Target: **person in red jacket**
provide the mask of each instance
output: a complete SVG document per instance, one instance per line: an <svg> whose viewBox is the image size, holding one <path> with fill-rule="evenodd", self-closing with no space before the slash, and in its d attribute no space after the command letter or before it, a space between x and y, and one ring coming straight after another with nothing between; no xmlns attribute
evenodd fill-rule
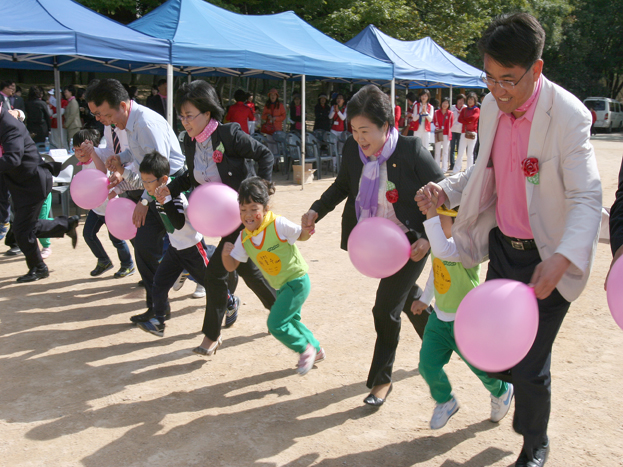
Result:
<svg viewBox="0 0 623 467"><path fill-rule="evenodd" d="M51 127L52 131L50 133L50 149L59 148L65 148L67 144L63 145L60 136L60 132L57 130L58 126L56 115L57 110L56 105L56 100L53 94L55 89L53 89L47 93L49 93L51 97L50 97L48 105L50 109L51 113ZM68 101L64 98L61 98L61 109L62 123L61 127L63 127L65 119L64 116L65 109L68 105ZM64 130L65 135L66 137L66 133Z"/></svg>
<svg viewBox="0 0 623 467"><path fill-rule="evenodd" d="M434 114L434 107L429 103L430 97L430 93L428 89L422 89L418 96L418 102L407 112L407 117L411 119L409 130L412 131L414 136L418 136L422 141L423 146L427 149L429 149L429 137L431 129L431 124Z"/></svg>
<svg viewBox="0 0 623 467"><path fill-rule="evenodd" d="M462 109L459 115L459 121L462 125L462 132L457 157L454 168L453 173L461 172L463 156L466 151L467 155L467 165L466 170L470 168L473 164L474 149L477 139L478 123L480 110L477 106L477 95L472 92L467 95L467 106Z"/></svg>
<svg viewBox="0 0 623 467"><path fill-rule="evenodd" d="M435 125L435 148L434 155L436 163L439 164L442 160L442 170L445 174L448 170L449 146L452 139L452 135L451 128L454 122L454 117L452 112L450 109L450 103L448 98L443 98L440 105L440 109L434 112L433 124ZM438 141L438 133L442 135L441 141Z"/></svg>
<svg viewBox="0 0 623 467"><path fill-rule="evenodd" d="M338 94L335 101L335 105L333 105L329 114L329 119L332 121L331 132L338 137L338 154L342 154L342 149L345 142L340 141L340 137L344 131L348 130L347 125L347 113L346 102L342 94Z"/></svg>
<svg viewBox="0 0 623 467"><path fill-rule="evenodd" d="M239 123L242 129L245 133L250 134L248 126L248 121L252 121L255 122L255 116L253 112L245 103L247 96L245 92L241 89L239 89L234 93L234 97L237 102L230 107L225 118L225 123L234 122Z"/></svg>

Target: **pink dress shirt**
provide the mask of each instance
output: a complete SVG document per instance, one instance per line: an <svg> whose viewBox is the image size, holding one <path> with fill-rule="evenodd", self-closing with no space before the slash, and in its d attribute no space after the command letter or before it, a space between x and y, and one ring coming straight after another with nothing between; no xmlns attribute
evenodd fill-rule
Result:
<svg viewBox="0 0 623 467"><path fill-rule="evenodd" d="M526 112L521 118L515 118L512 113L508 114L500 111L498 115L499 120L491 154L496 183L497 196L496 217L498 225L503 234L512 237L523 239L534 239L533 234L530 226L526 190L526 177L523 172L522 163L528 156L528 147L532 122L541 89L542 78L540 78L534 92L525 104L518 109Z"/></svg>

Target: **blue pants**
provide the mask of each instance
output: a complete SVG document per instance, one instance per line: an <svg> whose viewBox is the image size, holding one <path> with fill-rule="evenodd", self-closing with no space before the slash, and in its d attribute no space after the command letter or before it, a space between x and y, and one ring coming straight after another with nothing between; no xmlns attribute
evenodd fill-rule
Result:
<svg viewBox="0 0 623 467"><path fill-rule="evenodd" d="M105 223L105 216L96 214L94 211L90 210L86 219L83 230L83 236L85 241L100 264L112 263L110 259L97 236L100 229ZM122 267L128 268L132 268L134 264L132 258L129 248L126 242L115 237L109 233L109 238L117 250L119 259Z"/></svg>
<svg viewBox="0 0 623 467"><path fill-rule="evenodd" d="M452 140L450 141L449 160L449 168L451 171L454 167L455 159L455 155L458 150L460 138L461 138L461 133L454 133L453 131L452 136Z"/></svg>

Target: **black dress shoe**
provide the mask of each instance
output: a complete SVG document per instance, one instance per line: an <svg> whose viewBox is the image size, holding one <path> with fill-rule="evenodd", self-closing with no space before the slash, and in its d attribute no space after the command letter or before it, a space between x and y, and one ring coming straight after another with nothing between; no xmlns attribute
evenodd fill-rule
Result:
<svg viewBox="0 0 623 467"><path fill-rule="evenodd" d="M364 403L375 407L380 407L387 399L393 388L393 384L390 384L390 386L386 394L384 399L380 398L379 398L371 393L364 399Z"/></svg>
<svg viewBox="0 0 623 467"><path fill-rule="evenodd" d="M542 444L538 448L534 449L532 459L529 459L522 446L522 451L516 462L515 467L542 467L545 465L549 452L550 447L549 444L549 440L547 440Z"/></svg>
<svg viewBox="0 0 623 467"><path fill-rule="evenodd" d="M19 247L15 246L14 246L5 252L5 256L16 256L22 254L22 252Z"/></svg>
<svg viewBox="0 0 623 467"><path fill-rule="evenodd" d="M143 280L139 280L137 284L137 286L141 287L145 287L145 284Z"/></svg>
<svg viewBox="0 0 623 467"><path fill-rule="evenodd" d="M130 318L131 321L136 324L136 323L143 322L148 322L150 319L155 318L155 312L150 307L147 311L141 314L135 315ZM169 308L165 315L165 321L170 319L171 317L170 306Z"/></svg>
<svg viewBox="0 0 623 467"><path fill-rule="evenodd" d="M113 264L110 262L103 264L98 262L94 270L91 271L90 274L92 277L96 277L113 268Z"/></svg>
<svg viewBox="0 0 623 467"><path fill-rule="evenodd" d="M31 268L27 274L23 276L17 278L17 283L22 283L33 282L45 278L49 277L49 271L46 265L44 265Z"/></svg>
<svg viewBox="0 0 623 467"><path fill-rule="evenodd" d="M65 235L69 236L72 240L72 246L75 250L76 247L78 238L76 230L77 227L79 222L79 216L71 216L69 219L68 226L68 230Z"/></svg>

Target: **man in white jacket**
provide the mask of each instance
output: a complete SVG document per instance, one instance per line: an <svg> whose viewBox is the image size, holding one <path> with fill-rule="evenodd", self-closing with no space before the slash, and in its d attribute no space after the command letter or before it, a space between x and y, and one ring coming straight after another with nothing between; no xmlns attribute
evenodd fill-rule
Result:
<svg viewBox="0 0 623 467"><path fill-rule="evenodd" d="M462 205L452 231L463 264L467 269L489 258L487 279L506 278L530 284L534 289L539 304L539 328L534 344L524 359L504 375L515 386L515 411L513 427L524 439L523 447L515 466L520 467L540 467L545 464L549 451L547 431L551 404L551 353L553 342L572 301L579 296L586 284L594 257L601 217L602 193L594 151L590 141L591 115L578 99L543 76L541 55L545 38L544 30L535 18L525 12L496 18L481 38L479 48L484 58L483 80L491 92L483 102L480 119L480 155L476 164L464 173L453 176L436 185L429 184L417 193L416 200L424 212L431 208L430 194L434 192L447 207Z"/></svg>

